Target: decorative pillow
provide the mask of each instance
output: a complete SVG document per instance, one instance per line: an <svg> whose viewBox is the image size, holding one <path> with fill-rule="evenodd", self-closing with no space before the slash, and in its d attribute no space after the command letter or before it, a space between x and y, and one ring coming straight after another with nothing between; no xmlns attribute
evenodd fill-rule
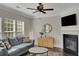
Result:
<svg viewBox="0 0 79 59"><path fill-rule="evenodd" d="M17 41L18 39L19 44L23 43L23 37L16 37Z"/></svg>
<svg viewBox="0 0 79 59"><path fill-rule="evenodd" d="M7 49L10 49L11 47L11 46L8 40L3 42L5 43L4 44Z"/></svg>
<svg viewBox="0 0 79 59"><path fill-rule="evenodd" d="M11 47L11 46L8 41L8 40L5 41L0 43L0 47L5 47L3 48L10 49Z"/></svg>
<svg viewBox="0 0 79 59"><path fill-rule="evenodd" d="M2 47L6 48L6 47L3 42L0 42L0 47Z"/></svg>
<svg viewBox="0 0 79 59"><path fill-rule="evenodd" d="M23 42L28 43L32 42L31 41L29 37L27 37L23 39Z"/></svg>
<svg viewBox="0 0 79 59"><path fill-rule="evenodd" d="M12 45L10 46L14 46L19 44L18 40L15 38L10 38L8 39L10 44Z"/></svg>

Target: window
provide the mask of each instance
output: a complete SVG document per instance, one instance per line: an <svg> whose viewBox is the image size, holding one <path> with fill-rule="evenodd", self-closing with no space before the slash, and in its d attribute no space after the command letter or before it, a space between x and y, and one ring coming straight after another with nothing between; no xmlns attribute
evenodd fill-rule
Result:
<svg viewBox="0 0 79 59"><path fill-rule="evenodd" d="M15 37L17 35L24 35L24 22L19 20L15 20L7 18L2 18L2 34L3 32L2 36L3 35L6 37Z"/></svg>
<svg viewBox="0 0 79 59"><path fill-rule="evenodd" d="M13 29L14 25L14 20L6 18L3 18L3 34L7 37L13 37L14 33L14 27Z"/></svg>
<svg viewBox="0 0 79 59"><path fill-rule="evenodd" d="M24 33L24 22L19 20L17 20L16 23L16 31L17 33L15 34L19 35L23 35Z"/></svg>

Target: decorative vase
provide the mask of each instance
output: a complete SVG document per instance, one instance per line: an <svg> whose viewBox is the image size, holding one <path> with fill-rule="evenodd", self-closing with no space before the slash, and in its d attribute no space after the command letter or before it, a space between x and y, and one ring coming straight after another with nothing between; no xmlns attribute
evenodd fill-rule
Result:
<svg viewBox="0 0 79 59"><path fill-rule="evenodd" d="M42 39L42 37L44 34L45 33L41 32L40 33Z"/></svg>

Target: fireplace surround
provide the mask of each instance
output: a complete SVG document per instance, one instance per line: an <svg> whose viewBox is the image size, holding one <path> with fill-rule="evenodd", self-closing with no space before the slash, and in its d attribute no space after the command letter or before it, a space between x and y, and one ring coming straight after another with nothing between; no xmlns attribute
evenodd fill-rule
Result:
<svg viewBox="0 0 79 59"><path fill-rule="evenodd" d="M78 35L67 34L63 34L63 49L65 53L76 56L78 55Z"/></svg>

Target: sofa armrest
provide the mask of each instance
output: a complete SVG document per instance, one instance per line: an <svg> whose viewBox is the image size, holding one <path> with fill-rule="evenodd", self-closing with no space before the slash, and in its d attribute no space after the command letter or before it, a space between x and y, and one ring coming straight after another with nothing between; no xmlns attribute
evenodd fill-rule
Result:
<svg viewBox="0 0 79 59"><path fill-rule="evenodd" d="M4 48L0 47L0 56L8 56L8 52L6 48Z"/></svg>
<svg viewBox="0 0 79 59"><path fill-rule="evenodd" d="M32 46L34 46L35 40L32 40Z"/></svg>

